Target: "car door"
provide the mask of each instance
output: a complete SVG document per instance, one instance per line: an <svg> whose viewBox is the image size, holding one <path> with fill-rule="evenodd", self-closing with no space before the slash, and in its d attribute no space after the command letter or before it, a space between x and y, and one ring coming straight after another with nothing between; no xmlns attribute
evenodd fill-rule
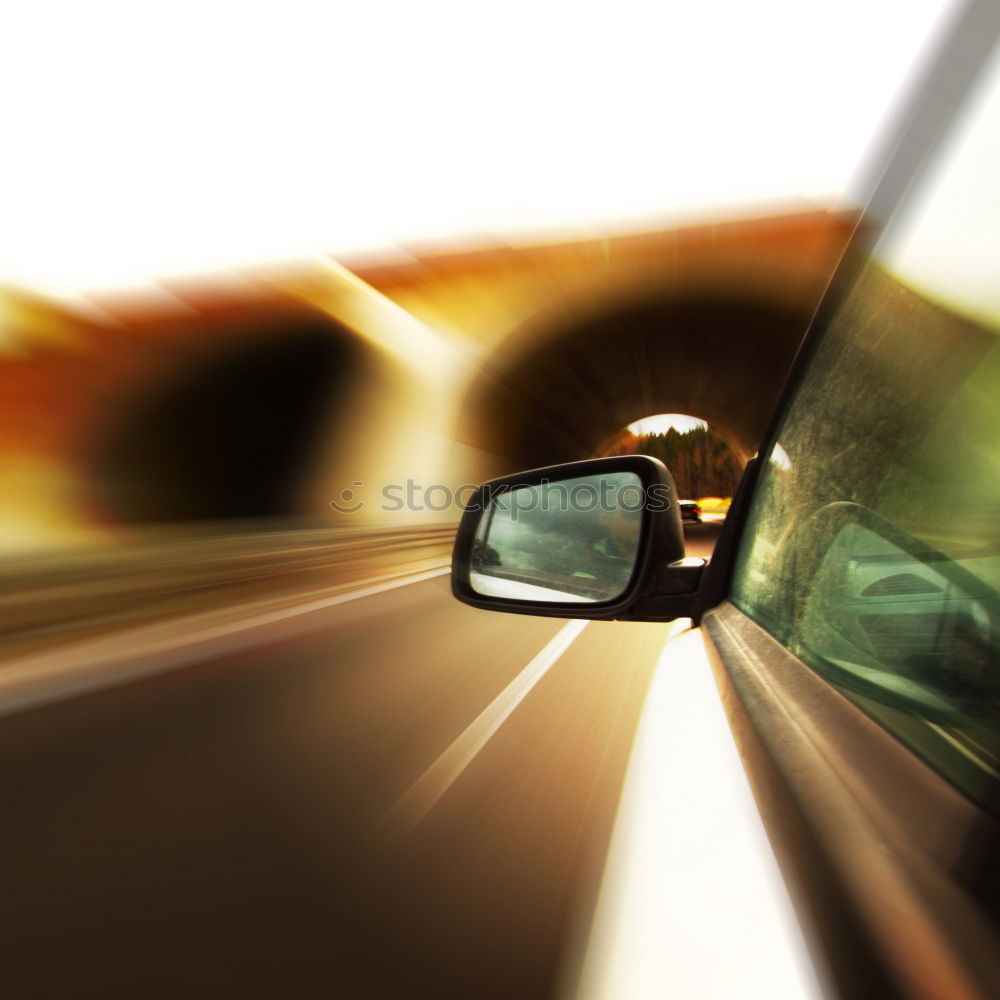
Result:
<svg viewBox="0 0 1000 1000"><path fill-rule="evenodd" d="M760 458L753 495L740 526L726 599L703 619L718 681L769 832L830 981L843 996L971 997L1000 995L998 817L1000 810L1000 264L1000 60L992 55L960 115L949 102L923 103L872 205L892 215L869 255L849 259L814 328ZM981 55L989 50L988 37L971 33L964 40ZM959 84L939 75L937 87Z"/></svg>

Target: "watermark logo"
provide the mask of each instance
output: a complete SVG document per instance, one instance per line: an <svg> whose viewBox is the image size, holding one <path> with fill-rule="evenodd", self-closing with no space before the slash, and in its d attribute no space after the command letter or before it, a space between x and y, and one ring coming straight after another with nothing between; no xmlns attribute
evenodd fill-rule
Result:
<svg viewBox="0 0 1000 1000"><path fill-rule="evenodd" d="M438 483L425 486L408 478L404 483L385 484L379 491L378 511L394 514L401 511L442 513L450 509L485 511L492 506L507 513L515 521L520 514L534 511L581 512L614 512L665 511L671 507L672 500L669 487L664 484L653 484L647 487L636 484L623 484L606 479L571 480L554 482L543 480L537 484L495 486L468 484L452 487ZM328 502L340 514L357 514L369 505L361 497L361 491L368 485L363 481L353 481L350 487L342 489L338 497Z"/></svg>

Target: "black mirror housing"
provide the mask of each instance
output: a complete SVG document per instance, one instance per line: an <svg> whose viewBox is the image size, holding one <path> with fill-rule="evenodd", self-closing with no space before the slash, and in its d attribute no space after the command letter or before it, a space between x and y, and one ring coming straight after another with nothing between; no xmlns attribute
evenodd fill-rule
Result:
<svg viewBox="0 0 1000 1000"><path fill-rule="evenodd" d="M663 620L691 615L704 560L684 558L684 538L675 486L669 470L657 459L639 454L570 463L531 470L483 483L470 498L459 526L452 560L452 591L457 600L482 609L563 618L618 620ZM574 572L567 539L572 539L576 552L590 552L604 566L613 565L617 582L602 584L600 572ZM523 548L525 538L552 563L564 560L555 575L544 576ZM491 541L495 537L505 537L509 546L521 546L522 565L510 567L510 548L501 555ZM607 539L587 535L606 527ZM577 490L581 503L573 507L573 490Z"/></svg>

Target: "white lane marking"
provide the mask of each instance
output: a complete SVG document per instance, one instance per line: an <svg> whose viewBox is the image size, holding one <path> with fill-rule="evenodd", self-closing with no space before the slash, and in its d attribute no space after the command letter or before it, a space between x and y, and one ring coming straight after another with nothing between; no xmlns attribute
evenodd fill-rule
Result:
<svg viewBox="0 0 1000 1000"><path fill-rule="evenodd" d="M548 670L580 634L588 623L584 620L573 620L563 627L522 670L395 803L382 818L379 826L391 836L404 837L419 824Z"/></svg>
<svg viewBox="0 0 1000 1000"><path fill-rule="evenodd" d="M204 656L232 653L250 648L261 640L250 633L267 626L450 573L450 565L416 573L370 578L363 587L299 604L246 616L260 602L212 611L133 628L0 663L0 717L177 668Z"/></svg>
<svg viewBox="0 0 1000 1000"><path fill-rule="evenodd" d="M716 1000L821 999L823 992L760 817L708 661L700 628L667 641L648 693L627 773L579 981L574 984L574 968L561 995L564 1000L605 1000L611 996L642 1000L671 996Z"/></svg>

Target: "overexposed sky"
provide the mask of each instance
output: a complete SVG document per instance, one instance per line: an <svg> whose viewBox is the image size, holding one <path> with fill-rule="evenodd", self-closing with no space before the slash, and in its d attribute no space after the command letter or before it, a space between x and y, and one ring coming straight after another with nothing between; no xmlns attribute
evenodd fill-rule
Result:
<svg viewBox="0 0 1000 1000"><path fill-rule="evenodd" d="M1000 56L997 50L985 68L969 98L952 123L952 129L915 192L912 206L892 223L877 250L882 263L917 290L1000 332L1000 290L997 286L997 263L1000 258L1000 191L996 182L1000 172Z"/></svg>
<svg viewBox="0 0 1000 1000"><path fill-rule="evenodd" d="M468 234L692 220L707 212L738 215L748 206L804 197L824 204L846 192L918 59L953 5L945 0L715 2L511 0L502 5L448 0L411 2L116 0L36 0L14 6L4 17L0 90L4 94L2 184L0 188L0 278L58 294L130 284L157 276Z"/></svg>
<svg viewBox="0 0 1000 1000"><path fill-rule="evenodd" d="M648 416L630 424L627 429L634 435L653 434L664 433L672 427L683 433L697 428L708 427L707 422L699 418L688 415L671 413L673 414L660 414Z"/></svg>

